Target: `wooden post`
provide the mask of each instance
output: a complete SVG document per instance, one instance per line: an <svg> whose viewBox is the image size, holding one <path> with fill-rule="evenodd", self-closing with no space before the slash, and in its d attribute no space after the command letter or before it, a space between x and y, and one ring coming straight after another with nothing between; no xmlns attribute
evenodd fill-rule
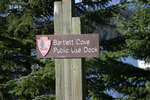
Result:
<svg viewBox="0 0 150 100"><path fill-rule="evenodd" d="M73 93L72 91L73 97L72 97L73 99L71 100L85 100L86 97L85 92L85 72L84 59L82 58L78 58L76 59L72 59L73 64L73 68L72 68L73 70L72 75L73 73L72 78L72 82L73 80L72 84L73 90L72 88ZM72 20L72 33L75 34L79 34L83 33L83 26L81 22L82 22L80 18L78 17L73 17Z"/></svg>
<svg viewBox="0 0 150 100"><path fill-rule="evenodd" d="M55 59L55 70L56 84L56 100L65 100L64 94L65 96L64 89L64 59ZM61 7L62 3L61 1L58 1L54 3L54 33L55 35L62 34L62 5Z"/></svg>
<svg viewBox="0 0 150 100"><path fill-rule="evenodd" d="M56 100L85 100L85 78L84 67L82 67L83 63L83 59L79 58L77 59L55 59L55 64L56 82ZM72 9L74 6L74 0L62 0L62 2L55 2L54 5L54 30L55 34L75 34L81 34L81 23L80 18L72 18L73 15L74 17L74 9Z"/></svg>
<svg viewBox="0 0 150 100"><path fill-rule="evenodd" d="M72 100L72 59L64 59L64 84L65 100ZM71 33L72 31L72 23L71 25L72 21L72 0L62 0L63 19L62 18L63 22L62 24L63 26L63 34L73 34Z"/></svg>

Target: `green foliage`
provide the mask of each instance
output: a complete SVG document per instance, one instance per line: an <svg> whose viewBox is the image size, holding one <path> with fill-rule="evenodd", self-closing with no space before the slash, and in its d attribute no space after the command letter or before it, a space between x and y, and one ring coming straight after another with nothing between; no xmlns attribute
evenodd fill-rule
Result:
<svg viewBox="0 0 150 100"><path fill-rule="evenodd" d="M114 5L110 6L109 3L110 2L112 1L110 0L81 0L81 2L76 4L75 7L76 11L75 11L76 16L78 16L84 18L84 22L85 24L84 29L85 33L91 33L95 32L96 27L105 28L103 27L108 27L113 26L110 23L110 18L114 17L113 16L113 13L119 13L119 9L122 8L118 5Z"/></svg>
<svg viewBox="0 0 150 100"><path fill-rule="evenodd" d="M36 98L32 100L55 100L55 96L45 95L41 95L43 96L39 96L35 97Z"/></svg>
<svg viewBox="0 0 150 100"><path fill-rule="evenodd" d="M148 63L149 61L149 36L150 14L149 4L144 2L145 3L141 2L134 1L135 7L134 11L135 13L128 19L122 16L122 14L116 16L116 23L118 31L125 37L122 43L123 43L122 49L126 51L124 52L135 59L139 59L146 60ZM148 100L150 92L149 91L149 70L138 69L133 67L129 68L127 66L128 74L129 75L124 75L118 74L122 76L121 77L120 81L123 80L124 80L124 82L121 86L121 83L118 84L117 91L118 91L126 96L125 98L119 98L116 100ZM125 70L122 72L126 72ZM138 74L135 74L136 73Z"/></svg>
<svg viewBox="0 0 150 100"><path fill-rule="evenodd" d="M130 20L127 19L120 16L119 15L116 21L118 29L119 30L121 34L125 35L128 39L126 39L127 46L129 51L135 59L142 59L148 61L150 61L149 54L150 56L149 51L150 46L149 48L150 41L149 43L150 39L149 40L150 35L149 33L150 29L150 15L149 11L150 13L150 7L149 9L148 5L142 3L138 3L134 6L136 6L135 11L134 9L135 13L130 19Z"/></svg>
<svg viewBox="0 0 150 100"><path fill-rule="evenodd" d="M38 95L42 95L43 93L43 92L48 94L49 93L54 94L54 89L55 85L54 78L55 78L54 73L55 75L54 70L54 62L50 62L52 61L48 62L47 63L45 67L36 66L32 66L32 72L27 76L23 76L17 79L11 80L4 85L5 88L3 89L7 88L5 89L10 88L12 88L9 93L13 95L11 96L15 96L18 97L19 100L30 100L36 96Z"/></svg>
<svg viewBox="0 0 150 100"><path fill-rule="evenodd" d="M87 59L86 65L87 71L87 86L89 94L90 95L91 95L92 100L96 99L97 100L111 100L115 98L111 97L109 93L108 92L112 90L114 91L114 95L120 92L123 98L126 97L127 100L130 98L131 100L131 97L137 99L144 99L149 94L148 90L145 86L146 82L146 80L149 80L149 74L150 74L149 70L144 70L133 66L129 64L124 63L120 61L114 56L114 58L113 59L112 55L107 55L107 53L103 52L105 53L101 53L101 58L99 59ZM119 98L117 99L119 100Z"/></svg>

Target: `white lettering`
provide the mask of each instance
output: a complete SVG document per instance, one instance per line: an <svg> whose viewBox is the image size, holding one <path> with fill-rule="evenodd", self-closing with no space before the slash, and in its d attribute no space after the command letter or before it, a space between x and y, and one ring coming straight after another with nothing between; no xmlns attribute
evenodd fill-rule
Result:
<svg viewBox="0 0 150 100"><path fill-rule="evenodd" d="M57 46L62 45L74 45L73 42L73 40L64 40L60 41L55 39L53 41L53 45L59 45Z"/></svg>
<svg viewBox="0 0 150 100"><path fill-rule="evenodd" d="M73 47L71 49L71 53L76 53L74 54L78 53L81 53L81 48L77 48Z"/></svg>
<svg viewBox="0 0 150 100"><path fill-rule="evenodd" d="M63 45L73 45L73 40L63 40Z"/></svg>
<svg viewBox="0 0 150 100"><path fill-rule="evenodd" d="M98 49L96 47L92 48L84 47L84 53L93 53L98 52Z"/></svg>
<svg viewBox="0 0 150 100"><path fill-rule="evenodd" d="M69 49L67 48L60 48L54 47L53 49L54 53L59 53L57 54L62 53L69 53Z"/></svg>
<svg viewBox="0 0 150 100"><path fill-rule="evenodd" d="M83 40L77 39L76 42L77 45L89 45L90 44L90 40Z"/></svg>
<svg viewBox="0 0 150 100"><path fill-rule="evenodd" d="M62 41L59 41L55 39L53 41L53 45L62 45Z"/></svg>

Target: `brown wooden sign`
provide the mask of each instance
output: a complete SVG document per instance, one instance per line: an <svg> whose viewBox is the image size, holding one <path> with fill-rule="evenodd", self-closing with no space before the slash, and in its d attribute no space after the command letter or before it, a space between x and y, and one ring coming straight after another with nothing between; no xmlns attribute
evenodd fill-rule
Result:
<svg viewBox="0 0 150 100"><path fill-rule="evenodd" d="M97 34L71 34L67 35L37 35L36 38L36 48L37 58L76 58L93 57L99 57L99 35Z"/></svg>

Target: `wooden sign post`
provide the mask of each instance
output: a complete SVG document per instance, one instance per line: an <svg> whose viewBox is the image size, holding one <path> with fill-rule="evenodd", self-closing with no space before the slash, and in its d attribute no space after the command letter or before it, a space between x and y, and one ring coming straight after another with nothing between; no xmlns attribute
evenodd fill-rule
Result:
<svg viewBox="0 0 150 100"><path fill-rule="evenodd" d="M56 100L85 100L86 96L85 95L85 78L84 67L82 67L82 65L83 63L81 58L77 58L79 59L55 59L55 63L56 79ZM72 5L74 5L75 1L73 0L62 0L62 1L54 3L54 30L55 34L71 34L76 33L81 34L81 23L80 18L72 18L74 10Z"/></svg>
<svg viewBox="0 0 150 100"><path fill-rule="evenodd" d="M64 60L62 59L55 59L55 71L56 83L56 87L55 85L56 89L56 100L65 100L65 93L64 88L65 90L64 85ZM63 29L62 25L62 21L63 23L62 18L63 18L62 13L63 15L62 8L62 2L60 1L58 2L54 2L54 34L59 35L57 34L62 34L62 27Z"/></svg>
<svg viewBox="0 0 150 100"><path fill-rule="evenodd" d="M71 17L74 16L74 0L61 0L63 1L58 1L54 3L54 29L55 35L36 35L37 45L36 49L37 53L37 57L40 58L55 58L55 64L56 84L56 100L84 100L86 99L85 88L85 73L84 58L87 57L99 57L99 38L98 34L80 34L83 33L82 22L80 18L78 17Z"/></svg>

